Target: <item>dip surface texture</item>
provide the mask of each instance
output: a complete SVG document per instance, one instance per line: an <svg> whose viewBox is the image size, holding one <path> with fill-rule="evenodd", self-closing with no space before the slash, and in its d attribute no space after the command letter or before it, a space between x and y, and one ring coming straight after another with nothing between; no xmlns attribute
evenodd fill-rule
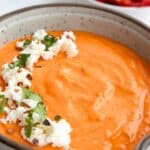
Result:
<svg viewBox="0 0 150 150"><path fill-rule="evenodd" d="M47 108L47 115L53 119L55 115L59 115L66 119L71 125L72 129L71 138L71 150L92 150L90 149L99 150L132 150L141 139L146 135L150 133L150 78L149 80L150 67L138 56L128 48L118 43L106 38L89 33L81 32L74 32L76 36L76 42L79 52L78 57L67 59L62 52L52 60L40 60L34 67L32 83L32 89L41 95ZM13 124L0 124L0 133L22 144L28 145L35 149L52 150L59 149L61 148L51 148L50 146L42 147L38 147L30 144L21 137L20 133L20 129L17 125ZM16 40L4 46L0 51L0 66L12 60L12 58L18 54L18 50L16 48ZM4 87L4 81L0 78L0 83L1 87ZM60 35L61 32L49 32L54 35Z"/></svg>

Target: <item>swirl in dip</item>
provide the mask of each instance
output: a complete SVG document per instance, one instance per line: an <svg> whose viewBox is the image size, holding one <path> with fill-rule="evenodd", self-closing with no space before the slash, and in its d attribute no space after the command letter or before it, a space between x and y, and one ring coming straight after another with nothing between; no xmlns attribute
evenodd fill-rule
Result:
<svg viewBox="0 0 150 150"><path fill-rule="evenodd" d="M70 149L73 150L123 150L133 150L138 142L146 135L150 134L150 81L149 77L150 69L149 64L145 62L136 54L130 49L121 44L109 39L89 33L83 32L74 32L76 39L75 44L77 45L78 55L72 58L67 58L65 54L61 52L52 59L45 60L41 59L33 66L32 74L31 87L32 90L40 95L46 107L46 115L53 120L54 116L57 120L60 116L68 123L72 130L70 134L70 142L71 140ZM51 146L51 143L45 146L38 146L36 140L31 143L30 140L26 140L21 134L21 128L17 123L9 122L5 124L0 122L0 133L3 135L20 143L31 147L31 148L44 150L63 149L61 146ZM12 61L13 58L20 52L16 46L16 41L12 41L0 49L0 66ZM0 78L0 84L3 90L6 85L2 77ZM63 32L50 32L48 33L57 37ZM5 112L1 114L1 118L5 117Z"/></svg>

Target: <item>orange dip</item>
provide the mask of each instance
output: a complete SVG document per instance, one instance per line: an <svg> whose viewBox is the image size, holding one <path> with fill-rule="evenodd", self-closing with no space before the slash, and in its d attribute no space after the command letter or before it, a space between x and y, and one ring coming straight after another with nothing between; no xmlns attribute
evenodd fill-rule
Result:
<svg viewBox="0 0 150 150"><path fill-rule="evenodd" d="M79 52L78 56L70 59L63 54L60 54L52 60L41 60L35 65L33 73L32 88L33 90L41 95L47 108L47 113L49 117L54 118L55 115L59 114L70 123L73 130L71 136L71 150L133 150L137 143L146 135L150 133L150 77L149 79L150 67L145 62L130 49L112 40L89 33L81 32L74 32L77 38L76 42ZM5 136L18 142L39 150L60 150L60 148L52 148L50 145L45 147L37 147L29 143L23 139L20 133L20 128L15 124L0 124L0 133ZM0 52L0 66L12 60L12 58L18 54L16 47L16 41L9 43L2 48ZM4 82L0 78L0 85L4 87ZM61 32L51 32L55 35L59 35Z"/></svg>

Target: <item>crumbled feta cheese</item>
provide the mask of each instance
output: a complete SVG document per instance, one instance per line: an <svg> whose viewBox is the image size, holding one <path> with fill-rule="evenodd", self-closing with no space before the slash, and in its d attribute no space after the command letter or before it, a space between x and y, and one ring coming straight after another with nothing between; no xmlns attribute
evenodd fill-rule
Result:
<svg viewBox="0 0 150 150"><path fill-rule="evenodd" d="M74 42L75 38L76 40L74 33L70 31L71 32L64 32L64 33L61 37L61 38L56 41L57 42L52 45L54 46L50 46L48 50L49 51L45 51L45 45L39 41L37 41L41 39L37 38L33 38L36 40L33 40L31 44L20 53L23 53L30 54L30 56L27 61L26 66L31 70L33 69L33 65L37 62L40 57L47 60L48 59L53 59L54 55L55 56L61 51L65 52L68 58L70 58L75 57L78 53L78 51L75 43ZM34 34L38 34L38 37L42 32L43 35L47 35L45 34L43 34L43 31L36 31L38 32Z"/></svg>
<svg viewBox="0 0 150 150"><path fill-rule="evenodd" d="M34 54L38 54L42 51L45 50L45 45L39 41L35 40L33 41L32 41L30 45L21 52L21 53Z"/></svg>
<svg viewBox="0 0 150 150"><path fill-rule="evenodd" d="M19 41L16 43L16 47L21 48L23 48L24 43L24 39L23 41Z"/></svg>
<svg viewBox="0 0 150 150"><path fill-rule="evenodd" d="M32 72L33 68L33 65L37 62L40 57L39 55L31 55L28 59L26 63L27 68L31 70Z"/></svg>
<svg viewBox="0 0 150 150"><path fill-rule="evenodd" d="M42 58L47 60L48 59L53 59L54 57L55 56L60 52L62 44L63 44L63 41L59 40L56 40L58 41L54 44L52 45L54 46L49 47L48 51L43 51L41 54L41 56Z"/></svg>
<svg viewBox="0 0 150 150"><path fill-rule="evenodd" d="M11 99L17 102L21 102L22 100L22 88L17 86L12 86L10 85L6 87L4 92L3 93L5 97L5 98L10 99Z"/></svg>
<svg viewBox="0 0 150 150"><path fill-rule="evenodd" d="M74 36L73 32L64 32L64 33L61 37L61 38L57 40L55 44L48 49L51 55L50 58L52 58L57 55L60 51L65 52L68 58L71 58L76 56L77 54L78 56L78 51L76 45L73 40L75 40L75 34ZM48 55L48 52L47 53Z"/></svg>
<svg viewBox="0 0 150 150"><path fill-rule="evenodd" d="M26 107L20 107L22 106L18 107L15 109L9 109L9 111L7 113L6 121L16 123L17 120L22 120L22 118L24 114L24 113L28 110L24 108Z"/></svg>
<svg viewBox="0 0 150 150"><path fill-rule="evenodd" d="M68 150L69 149L70 141L71 143L70 138L70 134L72 130L69 124L66 120L62 119L58 122L53 121L51 124L52 124L53 130L52 134L49 136L48 137L48 142L49 140L51 144L52 142L52 146L57 147L62 147L66 150Z"/></svg>
<svg viewBox="0 0 150 150"><path fill-rule="evenodd" d="M65 150L69 150L70 142L70 134L72 129L71 128L69 124L66 120L63 119L58 122L52 121L49 120L51 124L50 126L42 125L43 124L37 125L38 126L32 128L32 130L30 138L28 138L25 136L25 132L23 127L21 134L22 133L23 138L27 140L32 143L35 138L38 142L37 145L40 146L44 146L48 144L52 144L53 147L61 147Z"/></svg>
<svg viewBox="0 0 150 150"><path fill-rule="evenodd" d="M78 53L78 51L76 45L76 44L72 41L75 40L75 34L74 36L73 32L64 32L64 33L61 37L61 38L56 41L57 42L52 45L54 46L49 47L48 51L43 51L41 55L42 58L45 59L53 59L53 57L57 55L60 51L62 51L66 53L68 58L70 58L75 57Z"/></svg>
<svg viewBox="0 0 150 150"><path fill-rule="evenodd" d="M44 60L53 59L54 55L55 57L54 51L50 50L48 51L43 51L41 55L41 56Z"/></svg>
<svg viewBox="0 0 150 150"><path fill-rule="evenodd" d="M13 104L13 103L12 99L8 99L7 103L10 108Z"/></svg>
<svg viewBox="0 0 150 150"><path fill-rule="evenodd" d="M7 124L7 122L6 118L0 118L0 122L4 124Z"/></svg>
<svg viewBox="0 0 150 150"><path fill-rule="evenodd" d="M31 108L35 108L37 105L39 101L37 101L30 99L23 99L22 102L24 102L26 104Z"/></svg>
<svg viewBox="0 0 150 150"><path fill-rule="evenodd" d="M3 65L2 72L2 77L7 84L8 82L8 84L10 87L15 86L20 82L21 83L25 86L31 86L31 82L30 81L27 77L27 75L31 75L33 74L26 69L22 68L18 69L20 68L16 67L12 69L9 68L8 64L4 64L6 65Z"/></svg>
<svg viewBox="0 0 150 150"><path fill-rule="evenodd" d="M76 38L73 32L71 31L65 31L62 36L69 38L73 40L76 40Z"/></svg>
<svg viewBox="0 0 150 150"><path fill-rule="evenodd" d="M26 67L30 69L31 71L33 68L33 66L38 60L41 56L41 55L45 49L45 45L38 41L32 41L32 43L26 48L22 51L21 52L21 53L26 54L30 54L30 55L26 63Z"/></svg>
<svg viewBox="0 0 150 150"><path fill-rule="evenodd" d="M67 150L69 149L71 128L69 124L66 120L62 119L58 122L47 119L50 123L49 125L42 124L41 120L41 116L37 113L33 111L32 114L32 118L34 123L41 122L41 123L37 125L32 127L31 134L30 138L25 136L25 125L27 124L26 119L29 110L34 109L38 105L39 101L34 99L25 98L23 95L22 87L26 86L31 87L30 77L28 76L32 76L32 73L28 70L24 68L15 67L10 68L9 64L4 64L2 68L2 77L7 85L5 88L5 90L0 92L7 100L7 107L3 107L7 115L6 118L0 118L0 122L4 123L11 122L16 123L19 119L19 125L23 127L21 133L24 139L28 140L30 143L34 143L35 138L38 141L36 145L43 146L50 144L54 147L61 147ZM33 71L33 66L40 58L47 59L52 59L60 52L65 52L68 58L75 57L78 53L78 51L74 41L76 38L73 32L64 32L61 37L54 44L47 49L49 50L45 52L46 46L43 42L44 38L47 34L45 30L41 29L34 33L32 41L26 46L24 46L25 40L17 42L16 46L23 49L19 54L30 54L28 58L26 63L26 67ZM17 62L19 58L14 57L13 62ZM19 103L26 104L20 106ZM17 102L18 103L14 103L14 101Z"/></svg>
<svg viewBox="0 0 150 150"><path fill-rule="evenodd" d="M75 34L74 36L73 32L64 32L64 34L62 35L60 40L64 41L63 42L62 47L61 47L63 52L66 52L68 58L70 58L75 57L78 53L78 51L76 45L73 40L75 40Z"/></svg>
<svg viewBox="0 0 150 150"><path fill-rule="evenodd" d="M76 47L76 44L71 40L69 39L65 41L62 47L62 51L66 52L68 58L70 58L74 57L78 55L78 51Z"/></svg>
<svg viewBox="0 0 150 150"><path fill-rule="evenodd" d="M37 113L33 112L32 116L34 123L37 123L41 121L41 118Z"/></svg>
<svg viewBox="0 0 150 150"><path fill-rule="evenodd" d="M28 113L24 113L21 120L20 119L19 126L23 126L22 127L26 125L26 118L28 115ZM30 110L29 108L27 111Z"/></svg>
<svg viewBox="0 0 150 150"><path fill-rule="evenodd" d="M16 74L17 70L18 72L19 67L15 67L14 69L10 69L8 64L4 64L2 67L2 77L7 84L10 79L10 77L11 79L13 75Z"/></svg>
<svg viewBox="0 0 150 150"><path fill-rule="evenodd" d="M25 135L25 130L23 127L21 133L24 139L25 139L31 143L33 143L33 141L35 138L38 142L37 143L38 146L44 146L48 144L50 144L47 140L47 134L43 132L45 131L43 130L42 125L40 128L39 124L37 127L33 127L32 129L30 138L27 138ZM49 127L46 128L49 128L50 131L51 129L50 125Z"/></svg>
<svg viewBox="0 0 150 150"><path fill-rule="evenodd" d="M47 35L48 34L44 31L46 30L38 30L38 31L34 33L33 38L34 39L30 45L21 52L22 53L30 54L30 56L27 61L26 66L31 70L33 69L33 65L37 62L40 57L42 57L44 59L53 59L53 57L57 55L60 51L62 51L66 53L68 58L70 58L75 57L78 53L78 51L75 43L74 42L74 41L76 38L73 32L64 32L60 39L57 40L56 43L52 44L54 45L48 48L49 51L45 51L45 45L38 40L42 40L45 38L43 37ZM21 47L22 46L21 44L23 43L20 43Z"/></svg>
<svg viewBox="0 0 150 150"><path fill-rule="evenodd" d="M38 30L34 33L33 38L34 39L40 40L44 40L44 38L47 34L45 30L43 29L39 29L41 30Z"/></svg>
<svg viewBox="0 0 150 150"><path fill-rule="evenodd" d="M15 56L13 59L13 62L17 61L19 59Z"/></svg>
<svg viewBox="0 0 150 150"><path fill-rule="evenodd" d="M8 107L4 107L4 112L8 113L9 109Z"/></svg>

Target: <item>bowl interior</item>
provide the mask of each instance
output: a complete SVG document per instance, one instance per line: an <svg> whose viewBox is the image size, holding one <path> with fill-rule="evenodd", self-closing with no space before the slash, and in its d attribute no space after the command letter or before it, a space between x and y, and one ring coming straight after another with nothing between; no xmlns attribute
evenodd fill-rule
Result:
<svg viewBox="0 0 150 150"><path fill-rule="evenodd" d="M122 16L121 15L106 9L86 6L76 5L77 6L67 4L61 5L63 4L49 4L47 5L37 6L25 9L9 14L5 16L0 19L0 46L14 39L24 36L25 34L29 34L38 29L43 28L47 30L78 30L91 32L96 34L100 34L107 37L111 38L124 44L133 49L142 56L150 61L150 41L149 43L150 38L149 29L145 28L137 22Z"/></svg>

